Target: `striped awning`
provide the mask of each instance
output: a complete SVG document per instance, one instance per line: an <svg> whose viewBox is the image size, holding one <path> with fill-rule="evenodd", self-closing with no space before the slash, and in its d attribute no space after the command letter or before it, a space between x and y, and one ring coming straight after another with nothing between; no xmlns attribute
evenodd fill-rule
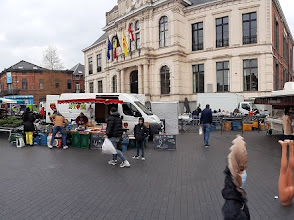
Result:
<svg viewBox="0 0 294 220"><path fill-rule="evenodd" d="M111 104L122 104L123 102L124 101L113 99L97 99L93 98L91 99L78 99L62 100L58 100L58 104L62 104L75 103L79 104L83 103L92 104L96 103Z"/></svg>

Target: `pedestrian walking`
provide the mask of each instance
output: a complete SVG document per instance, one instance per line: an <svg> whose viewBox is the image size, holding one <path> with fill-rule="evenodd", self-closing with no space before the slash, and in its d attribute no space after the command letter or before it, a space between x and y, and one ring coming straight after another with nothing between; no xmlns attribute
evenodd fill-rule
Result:
<svg viewBox="0 0 294 220"><path fill-rule="evenodd" d="M289 140L293 140L293 134L292 119L289 113L289 109L287 107L284 112L284 116L282 117L283 123L284 139L284 140L288 139Z"/></svg>
<svg viewBox="0 0 294 220"><path fill-rule="evenodd" d="M111 141L117 152L118 153L113 155L113 159L108 162L108 164L112 165L116 165L117 163L117 156L121 158L122 162L120 165L121 168L128 167L130 167L130 163L128 162L126 158L123 154L122 151L118 150L117 147L118 143L121 141L123 132L122 124L122 120L120 117L120 115L115 107L112 107L110 110L110 115L107 121L107 125L105 138L109 138L110 142Z"/></svg>
<svg viewBox="0 0 294 220"><path fill-rule="evenodd" d="M24 129L26 137L26 145L34 146L33 139L33 132L35 131L35 127L34 122L36 119L35 115L34 114L30 109L31 108L27 107L23 115L23 119Z"/></svg>
<svg viewBox="0 0 294 220"><path fill-rule="evenodd" d="M247 206L247 202L246 193L244 189L245 187L247 176L246 168L247 166L247 155L246 144L241 136L237 136L237 138L233 141L233 145L230 149L231 152L228 156L228 165L224 171L225 177L225 185L222 191L222 195L225 200L225 203L222 208L222 212L225 220L250 220L250 215L249 210Z"/></svg>
<svg viewBox="0 0 294 220"><path fill-rule="evenodd" d="M50 144L48 147L51 149L53 148L53 144L55 139L56 134L59 132L61 133L62 137L63 150L68 148L66 141L66 134L65 129L68 125L69 124L67 120L63 117L61 113L57 112L56 108L55 110L54 108L54 113L50 116L50 120L53 122L54 126L53 130L52 137Z"/></svg>
<svg viewBox="0 0 294 220"><path fill-rule="evenodd" d="M136 125L134 129L134 134L136 142L137 152L136 156L131 157L134 159L140 159L140 147L142 150L142 156L141 158L144 162L145 158L144 153L145 144L145 140L149 135L149 130L144 124L144 119L145 118L141 117L139 119L139 124Z"/></svg>
<svg viewBox="0 0 294 220"><path fill-rule="evenodd" d="M204 139L204 143L205 147L209 147L210 146L209 143L210 132L212 121L212 112L209 104L207 104L205 109L203 110L201 114L200 123L202 126Z"/></svg>

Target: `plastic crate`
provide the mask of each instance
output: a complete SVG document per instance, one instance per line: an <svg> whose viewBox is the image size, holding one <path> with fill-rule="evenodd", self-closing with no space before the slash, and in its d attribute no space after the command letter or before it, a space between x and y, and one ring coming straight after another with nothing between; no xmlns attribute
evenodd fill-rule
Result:
<svg viewBox="0 0 294 220"><path fill-rule="evenodd" d="M34 139L33 137L33 143L37 145L40 145L41 143L41 139L39 137L35 137Z"/></svg>
<svg viewBox="0 0 294 220"><path fill-rule="evenodd" d="M243 131L252 131L252 129L253 125L251 124L243 124Z"/></svg>
<svg viewBox="0 0 294 220"><path fill-rule="evenodd" d="M81 148L89 149L90 147L90 134L81 134L80 137L80 144Z"/></svg>
<svg viewBox="0 0 294 220"><path fill-rule="evenodd" d="M210 131L215 131L216 130L216 126L211 125L213 126L210 127Z"/></svg>
<svg viewBox="0 0 294 220"><path fill-rule="evenodd" d="M81 146L81 138L79 133L77 132L73 133L72 134L72 146L75 147L80 148Z"/></svg>
<svg viewBox="0 0 294 220"><path fill-rule="evenodd" d="M233 121L232 124L232 130L234 131L241 130L242 129L241 122L239 121Z"/></svg>
<svg viewBox="0 0 294 220"><path fill-rule="evenodd" d="M258 122L256 121L254 121L252 127L254 128L258 128Z"/></svg>

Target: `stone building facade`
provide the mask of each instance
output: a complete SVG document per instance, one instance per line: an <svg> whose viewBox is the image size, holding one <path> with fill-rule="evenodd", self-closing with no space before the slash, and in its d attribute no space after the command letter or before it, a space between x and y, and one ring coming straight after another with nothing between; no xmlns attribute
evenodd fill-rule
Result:
<svg viewBox="0 0 294 220"><path fill-rule="evenodd" d="M281 89L284 82L292 80L293 70L293 38L284 16L278 0L118 0L118 4L110 11L106 13L106 26L102 29L105 33L93 44L83 50L85 62L85 86L86 92L113 92L144 93L149 101L184 101L185 97L192 101L197 101L197 93L208 92L226 92L243 93L247 99L268 94L275 89ZM124 56L121 48L118 48L118 56L115 60L111 51L110 61L107 57L108 45L108 39L114 44L116 34L122 46L122 31L126 35L129 51L129 56ZM130 41L128 30L130 25L136 41ZM279 36L277 45L278 49L275 49L275 35ZM278 22L278 30L274 27Z"/></svg>

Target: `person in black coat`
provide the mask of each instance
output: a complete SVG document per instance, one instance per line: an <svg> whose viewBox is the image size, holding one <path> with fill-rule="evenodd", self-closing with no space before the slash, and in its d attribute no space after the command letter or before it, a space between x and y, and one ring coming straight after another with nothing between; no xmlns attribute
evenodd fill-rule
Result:
<svg viewBox="0 0 294 220"><path fill-rule="evenodd" d="M140 148L142 148L142 160L145 160L144 153L144 141L149 135L149 130L144 124L144 118L140 117L142 118L139 118L139 124L136 125L134 129L134 135L136 140L137 152L136 156L131 157L134 159L140 159Z"/></svg>
<svg viewBox="0 0 294 220"><path fill-rule="evenodd" d="M247 151L242 137L238 136L233 142L234 145L230 148L231 152L228 157L228 165L224 171L225 177L225 185L222 191L222 195L225 200L225 203L222 208L222 212L225 220L250 220L250 215L247 203L246 193L244 189L247 177L246 167L247 163Z"/></svg>
<svg viewBox="0 0 294 220"><path fill-rule="evenodd" d="M33 132L35 131L35 127L34 122L36 118L33 112L27 107L24 113L23 118L24 129L26 136L26 144L32 146L33 146Z"/></svg>
<svg viewBox="0 0 294 220"><path fill-rule="evenodd" d="M108 164L112 165L116 165L117 161L117 156L121 158L122 162L120 165L121 168L126 167L130 167L130 163L126 160L126 158L121 151L117 149L117 146L120 141L121 141L123 132L122 121L122 120L120 117L120 115L115 107L112 107L110 110L110 115L107 121L107 126L106 131L105 138L109 138L110 142L111 141L117 152L118 153L113 155L113 159L108 162Z"/></svg>

